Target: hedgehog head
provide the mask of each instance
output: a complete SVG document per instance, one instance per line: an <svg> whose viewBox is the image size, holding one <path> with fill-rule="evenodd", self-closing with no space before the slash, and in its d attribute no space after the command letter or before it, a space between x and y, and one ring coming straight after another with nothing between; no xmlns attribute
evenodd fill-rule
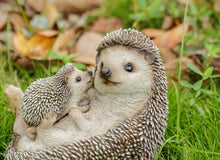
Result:
<svg viewBox="0 0 220 160"><path fill-rule="evenodd" d="M154 46L151 40L136 30L118 30L106 35L99 45L97 50L98 52L96 59L96 70L94 84L96 89L100 92L104 93L108 92L122 94L142 94L150 91L153 83L153 76L151 64L154 62L154 52L159 51Z"/></svg>
<svg viewBox="0 0 220 160"><path fill-rule="evenodd" d="M76 68L74 68L74 71L69 74L66 78L65 81L70 91L72 99L78 100L83 97L86 96L85 92L92 86L92 71L87 71L89 72L82 71Z"/></svg>

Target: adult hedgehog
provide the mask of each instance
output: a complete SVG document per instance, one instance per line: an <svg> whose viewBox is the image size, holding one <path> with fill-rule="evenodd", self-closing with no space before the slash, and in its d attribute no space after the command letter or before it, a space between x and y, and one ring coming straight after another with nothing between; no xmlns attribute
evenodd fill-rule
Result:
<svg viewBox="0 0 220 160"><path fill-rule="evenodd" d="M102 134L96 135L76 143L71 143L64 145L60 145L55 147L42 150L35 152L30 152L16 151L15 148L16 144L19 139L18 135L15 134L12 141L7 150L5 159L153 159L163 143L165 130L167 124L166 121L168 112L167 87L167 80L163 65L161 61L158 49L151 40L138 31L129 29L120 29L106 35L99 45L98 48L97 61L94 85L95 86L94 90L98 93L114 96L118 92L119 94L113 98L112 105L113 110L121 109L122 105L125 109L129 102L127 98L123 99L119 108L114 105L114 98L127 96L139 98L139 97L144 96L145 98L145 102L143 106L136 106L139 110L133 113L130 111L128 118ZM147 72L143 80L135 74L141 70ZM125 70L118 79L119 74L113 64L107 63L110 61L116 63L119 71ZM134 83L134 76L137 80L137 84L131 83L129 85L129 80L132 79ZM118 86L123 92L117 89ZM127 80L125 84L122 80ZM136 99L130 99L131 102ZM129 58L125 58L127 54Z"/></svg>

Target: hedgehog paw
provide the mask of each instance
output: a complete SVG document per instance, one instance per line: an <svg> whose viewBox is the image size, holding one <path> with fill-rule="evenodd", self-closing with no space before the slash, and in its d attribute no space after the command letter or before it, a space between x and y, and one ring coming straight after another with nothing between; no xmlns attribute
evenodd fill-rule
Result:
<svg viewBox="0 0 220 160"><path fill-rule="evenodd" d="M41 128L47 129L53 126L54 123L56 122L57 116L54 112L48 112L42 120L41 124L38 126Z"/></svg>
<svg viewBox="0 0 220 160"><path fill-rule="evenodd" d="M75 124L82 130L86 130L91 127L88 126L90 126L90 122L86 119L85 115L82 113L81 109L77 108L72 108L69 113L69 115L72 119Z"/></svg>
<svg viewBox="0 0 220 160"><path fill-rule="evenodd" d="M26 129L25 132L26 136L29 138L33 141L36 139L36 127L30 127Z"/></svg>

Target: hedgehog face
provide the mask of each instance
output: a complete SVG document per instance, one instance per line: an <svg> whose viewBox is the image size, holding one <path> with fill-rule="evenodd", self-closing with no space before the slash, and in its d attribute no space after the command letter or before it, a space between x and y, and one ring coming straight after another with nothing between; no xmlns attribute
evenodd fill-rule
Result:
<svg viewBox="0 0 220 160"><path fill-rule="evenodd" d="M94 84L97 91L103 94L106 93L129 94L131 95L136 94L140 94L147 93L151 89L153 80L151 67L144 54L140 54L137 50L122 46L115 46L104 49L98 58L97 67L97 71L96 69Z"/></svg>
<svg viewBox="0 0 220 160"><path fill-rule="evenodd" d="M90 88L92 84L91 79L91 75L92 77L91 71L87 72L82 71L76 68L74 68L74 70L67 76L66 81L67 85L70 90L70 94L71 92L72 96L74 96L78 97L85 93L86 89L87 91L89 87Z"/></svg>

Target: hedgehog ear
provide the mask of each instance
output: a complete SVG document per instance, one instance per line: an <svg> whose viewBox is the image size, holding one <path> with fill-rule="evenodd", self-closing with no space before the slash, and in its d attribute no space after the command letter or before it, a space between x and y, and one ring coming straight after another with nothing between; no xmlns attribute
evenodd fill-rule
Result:
<svg viewBox="0 0 220 160"><path fill-rule="evenodd" d="M69 78L69 76L67 76L66 75L65 80L66 85Z"/></svg>
<svg viewBox="0 0 220 160"><path fill-rule="evenodd" d="M150 51L146 51L148 52L145 52L144 57L147 62L151 65L153 62L154 64L155 59L155 55Z"/></svg>

